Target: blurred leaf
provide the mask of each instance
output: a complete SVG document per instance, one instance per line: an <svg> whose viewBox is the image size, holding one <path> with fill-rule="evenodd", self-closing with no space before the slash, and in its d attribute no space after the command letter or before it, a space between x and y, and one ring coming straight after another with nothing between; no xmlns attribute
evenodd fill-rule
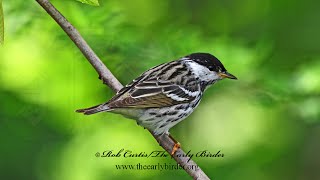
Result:
<svg viewBox="0 0 320 180"><path fill-rule="evenodd" d="M2 0L0 0L0 44L3 44L4 40L4 20L3 13L2 4Z"/></svg>
<svg viewBox="0 0 320 180"><path fill-rule="evenodd" d="M83 3L95 6L99 6L99 4L98 0L76 0L82 2Z"/></svg>

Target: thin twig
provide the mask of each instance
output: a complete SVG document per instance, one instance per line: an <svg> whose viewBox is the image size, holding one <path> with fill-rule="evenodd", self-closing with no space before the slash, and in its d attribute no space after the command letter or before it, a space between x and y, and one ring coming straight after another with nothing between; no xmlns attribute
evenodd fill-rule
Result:
<svg viewBox="0 0 320 180"><path fill-rule="evenodd" d="M82 37L78 31L67 20L48 0L36 0L47 12L60 26L67 34L70 38L77 46L98 73L103 82L115 91L119 91L123 87L117 79L103 63L99 58ZM180 166L184 167L184 169L189 175L195 179L203 180L204 179L209 179L208 177L193 160L189 160L189 159L185 154L181 148L176 151L176 153L182 156L172 156L175 160ZM154 137L165 150L170 154L175 143L173 141L168 135L156 136L151 132ZM188 167L194 167L192 168L186 168Z"/></svg>

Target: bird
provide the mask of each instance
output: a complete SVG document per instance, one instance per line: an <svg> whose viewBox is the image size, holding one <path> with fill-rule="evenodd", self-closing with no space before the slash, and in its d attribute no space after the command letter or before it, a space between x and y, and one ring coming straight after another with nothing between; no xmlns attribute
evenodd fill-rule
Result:
<svg viewBox="0 0 320 180"><path fill-rule="evenodd" d="M169 133L170 129L190 115L199 104L207 88L219 81L226 78L233 79L238 79L228 72L218 58L211 54L199 52L191 54L170 62L164 63L149 69L143 73L116 93L110 100L105 103L88 108L75 110L77 112L89 115L101 112L109 112L123 115L128 118L136 120L138 125L142 126L152 132L155 136L167 134L175 143L172 149L171 156L182 146Z"/></svg>

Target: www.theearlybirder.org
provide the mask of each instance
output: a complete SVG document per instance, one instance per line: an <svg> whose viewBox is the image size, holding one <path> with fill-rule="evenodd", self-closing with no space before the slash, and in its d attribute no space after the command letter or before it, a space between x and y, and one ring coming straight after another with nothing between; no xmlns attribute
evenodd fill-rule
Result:
<svg viewBox="0 0 320 180"><path fill-rule="evenodd" d="M199 166L195 165L188 165L182 166L178 164L169 164L165 163L159 164L161 163L155 164L144 164L138 163L134 165L133 164L129 165L131 164L123 165L125 164L119 165L115 165L115 166L117 170L160 170L158 171L167 170L184 170L188 169L193 170L195 171L199 169Z"/></svg>

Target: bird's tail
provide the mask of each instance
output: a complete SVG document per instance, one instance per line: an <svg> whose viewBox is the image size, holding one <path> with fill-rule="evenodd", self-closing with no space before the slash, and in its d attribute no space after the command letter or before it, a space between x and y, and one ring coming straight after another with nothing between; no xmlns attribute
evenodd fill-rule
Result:
<svg viewBox="0 0 320 180"><path fill-rule="evenodd" d="M100 112L106 111L110 111L111 109L107 106L109 105L105 103L103 104L102 104L88 108L75 110L77 111L75 112L86 114L84 115L89 115L94 114Z"/></svg>

